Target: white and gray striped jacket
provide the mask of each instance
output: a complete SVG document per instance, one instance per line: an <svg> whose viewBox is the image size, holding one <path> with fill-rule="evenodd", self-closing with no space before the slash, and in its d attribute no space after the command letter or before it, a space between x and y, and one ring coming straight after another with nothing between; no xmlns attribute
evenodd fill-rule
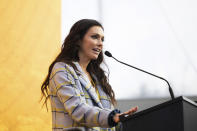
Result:
<svg viewBox="0 0 197 131"><path fill-rule="evenodd" d="M97 81L96 86L99 93L99 98L94 88L88 78L82 70L78 62L73 62L76 66L80 73L80 74L75 71L73 67L69 65L62 62L57 62L54 66L50 75L49 87L52 112L52 127L53 131L64 131L75 130L79 129L81 131L115 131L115 128L110 128L108 124L108 115L114 108L110 100L109 96L105 93Z"/></svg>

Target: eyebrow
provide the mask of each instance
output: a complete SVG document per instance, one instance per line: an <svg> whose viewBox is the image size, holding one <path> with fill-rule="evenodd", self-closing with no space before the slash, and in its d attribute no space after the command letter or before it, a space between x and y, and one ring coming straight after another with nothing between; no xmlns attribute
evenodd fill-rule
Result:
<svg viewBox="0 0 197 131"><path fill-rule="evenodd" d="M105 37L97 33L93 33L92 34L101 36L103 38Z"/></svg>

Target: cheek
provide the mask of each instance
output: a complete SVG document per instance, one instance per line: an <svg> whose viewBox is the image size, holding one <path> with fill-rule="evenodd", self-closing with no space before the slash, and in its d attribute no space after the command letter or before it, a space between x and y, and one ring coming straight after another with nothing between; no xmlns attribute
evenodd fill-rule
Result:
<svg viewBox="0 0 197 131"><path fill-rule="evenodd" d="M87 42L86 43L84 42L81 48L81 51L87 55L88 54L89 54L92 49L91 44Z"/></svg>
<svg viewBox="0 0 197 131"><path fill-rule="evenodd" d="M95 44L95 41L90 39L91 40L88 40L84 41L84 49L86 50L87 49L88 50L93 48Z"/></svg>

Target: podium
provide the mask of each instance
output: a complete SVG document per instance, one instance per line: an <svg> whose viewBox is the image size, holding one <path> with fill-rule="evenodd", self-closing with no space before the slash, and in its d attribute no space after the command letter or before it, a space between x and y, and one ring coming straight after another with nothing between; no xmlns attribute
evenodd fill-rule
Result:
<svg viewBox="0 0 197 131"><path fill-rule="evenodd" d="M120 120L122 123L122 130L125 131L197 131L197 103L196 103L185 97L181 96L174 99L155 106L139 112L135 113L132 115L125 117L127 116L120 116Z"/></svg>

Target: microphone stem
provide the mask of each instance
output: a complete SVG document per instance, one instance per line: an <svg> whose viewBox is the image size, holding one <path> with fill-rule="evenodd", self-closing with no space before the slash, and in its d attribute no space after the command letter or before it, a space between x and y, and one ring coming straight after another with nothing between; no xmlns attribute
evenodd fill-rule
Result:
<svg viewBox="0 0 197 131"><path fill-rule="evenodd" d="M138 68L130 65L121 61L117 60L116 58L112 56L112 58L121 63L128 66L143 72L158 78L165 81L168 85L170 94L171 95L171 99L174 99L174 95L171 87L168 81L165 79L161 77L146 71Z"/></svg>

